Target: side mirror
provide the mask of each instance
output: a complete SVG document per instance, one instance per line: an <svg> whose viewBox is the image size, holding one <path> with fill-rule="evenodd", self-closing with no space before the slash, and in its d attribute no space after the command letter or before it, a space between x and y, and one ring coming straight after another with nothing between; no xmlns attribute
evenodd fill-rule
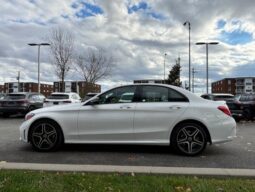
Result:
<svg viewBox="0 0 255 192"><path fill-rule="evenodd" d="M99 99L100 98L96 97L94 98L85 104L88 105L94 105L99 104Z"/></svg>

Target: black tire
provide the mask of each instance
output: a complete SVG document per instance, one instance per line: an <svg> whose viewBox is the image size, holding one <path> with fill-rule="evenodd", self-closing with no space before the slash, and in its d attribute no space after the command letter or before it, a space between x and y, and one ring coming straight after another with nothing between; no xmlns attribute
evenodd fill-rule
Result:
<svg viewBox="0 0 255 192"><path fill-rule="evenodd" d="M60 126L55 122L51 120L40 120L33 124L29 132L29 140L34 150L41 152L45 152L54 151L58 150L63 144L64 139Z"/></svg>
<svg viewBox="0 0 255 192"><path fill-rule="evenodd" d="M251 110L249 108L245 108L243 112L243 116L245 120L252 120L253 119Z"/></svg>
<svg viewBox="0 0 255 192"><path fill-rule="evenodd" d="M200 154L206 147L207 143L207 139L206 134L203 127L202 128L199 124L193 123L184 123L176 126L172 132L171 137L171 147L178 153L188 156L194 156Z"/></svg>

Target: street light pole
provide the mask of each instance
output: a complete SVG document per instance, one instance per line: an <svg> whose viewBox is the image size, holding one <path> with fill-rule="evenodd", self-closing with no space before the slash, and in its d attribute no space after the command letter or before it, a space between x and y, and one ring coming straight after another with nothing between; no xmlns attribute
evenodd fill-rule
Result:
<svg viewBox="0 0 255 192"><path fill-rule="evenodd" d="M220 43L218 42L197 42L196 45L206 45L206 91L207 95L209 91L208 92L209 84L208 80L209 78L209 72L208 57L208 45L216 45Z"/></svg>
<svg viewBox="0 0 255 192"><path fill-rule="evenodd" d="M48 43L38 43L40 44L36 43L30 43L27 45L34 46L38 46L38 93L40 93L40 47L43 46L50 46L50 44Z"/></svg>
<svg viewBox="0 0 255 192"><path fill-rule="evenodd" d="M183 25L186 26L188 23L189 37L189 92L191 89L191 57L190 42L190 37L191 25L189 21L186 21L186 23L185 21Z"/></svg>
<svg viewBox="0 0 255 192"><path fill-rule="evenodd" d="M164 85L165 83L165 61L167 54L165 52L164 57Z"/></svg>

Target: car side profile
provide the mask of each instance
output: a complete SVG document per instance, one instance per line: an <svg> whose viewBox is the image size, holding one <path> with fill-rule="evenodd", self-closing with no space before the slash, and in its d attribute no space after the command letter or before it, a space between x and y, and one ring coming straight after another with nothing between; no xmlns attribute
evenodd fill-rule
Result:
<svg viewBox="0 0 255 192"><path fill-rule="evenodd" d="M1 100L0 101L0 111L4 117L9 117L10 115L17 114L25 114L36 109L42 108L45 97L41 94L34 92L18 92L16 93L9 93Z"/></svg>
<svg viewBox="0 0 255 192"><path fill-rule="evenodd" d="M85 102L67 105L58 106L36 110L26 115L25 120L20 127L20 139L31 144L36 151L52 151L56 150L64 143L73 143L118 144L164 145L169 145L176 151L182 154L190 156L197 155L203 151L208 143L212 144L230 141L236 136L236 124L226 104L205 100L184 89L170 85L158 84L134 84L114 88L98 95Z"/></svg>

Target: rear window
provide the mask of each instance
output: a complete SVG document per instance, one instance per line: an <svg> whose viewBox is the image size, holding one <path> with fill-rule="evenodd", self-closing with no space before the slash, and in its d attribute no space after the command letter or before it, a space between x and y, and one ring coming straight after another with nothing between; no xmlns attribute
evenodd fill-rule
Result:
<svg viewBox="0 0 255 192"><path fill-rule="evenodd" d="M8 94L6 97L6 99L18 100L19 99L25 99L26 97L26 95L24 94Z"/></svg>
<svg viewBox="0 0 255 192"><path fill-rule="evenodd" d="M52 95L51 95L47 98L50 99L69 99L69 95L61 94L54 94Z"/></svg>

